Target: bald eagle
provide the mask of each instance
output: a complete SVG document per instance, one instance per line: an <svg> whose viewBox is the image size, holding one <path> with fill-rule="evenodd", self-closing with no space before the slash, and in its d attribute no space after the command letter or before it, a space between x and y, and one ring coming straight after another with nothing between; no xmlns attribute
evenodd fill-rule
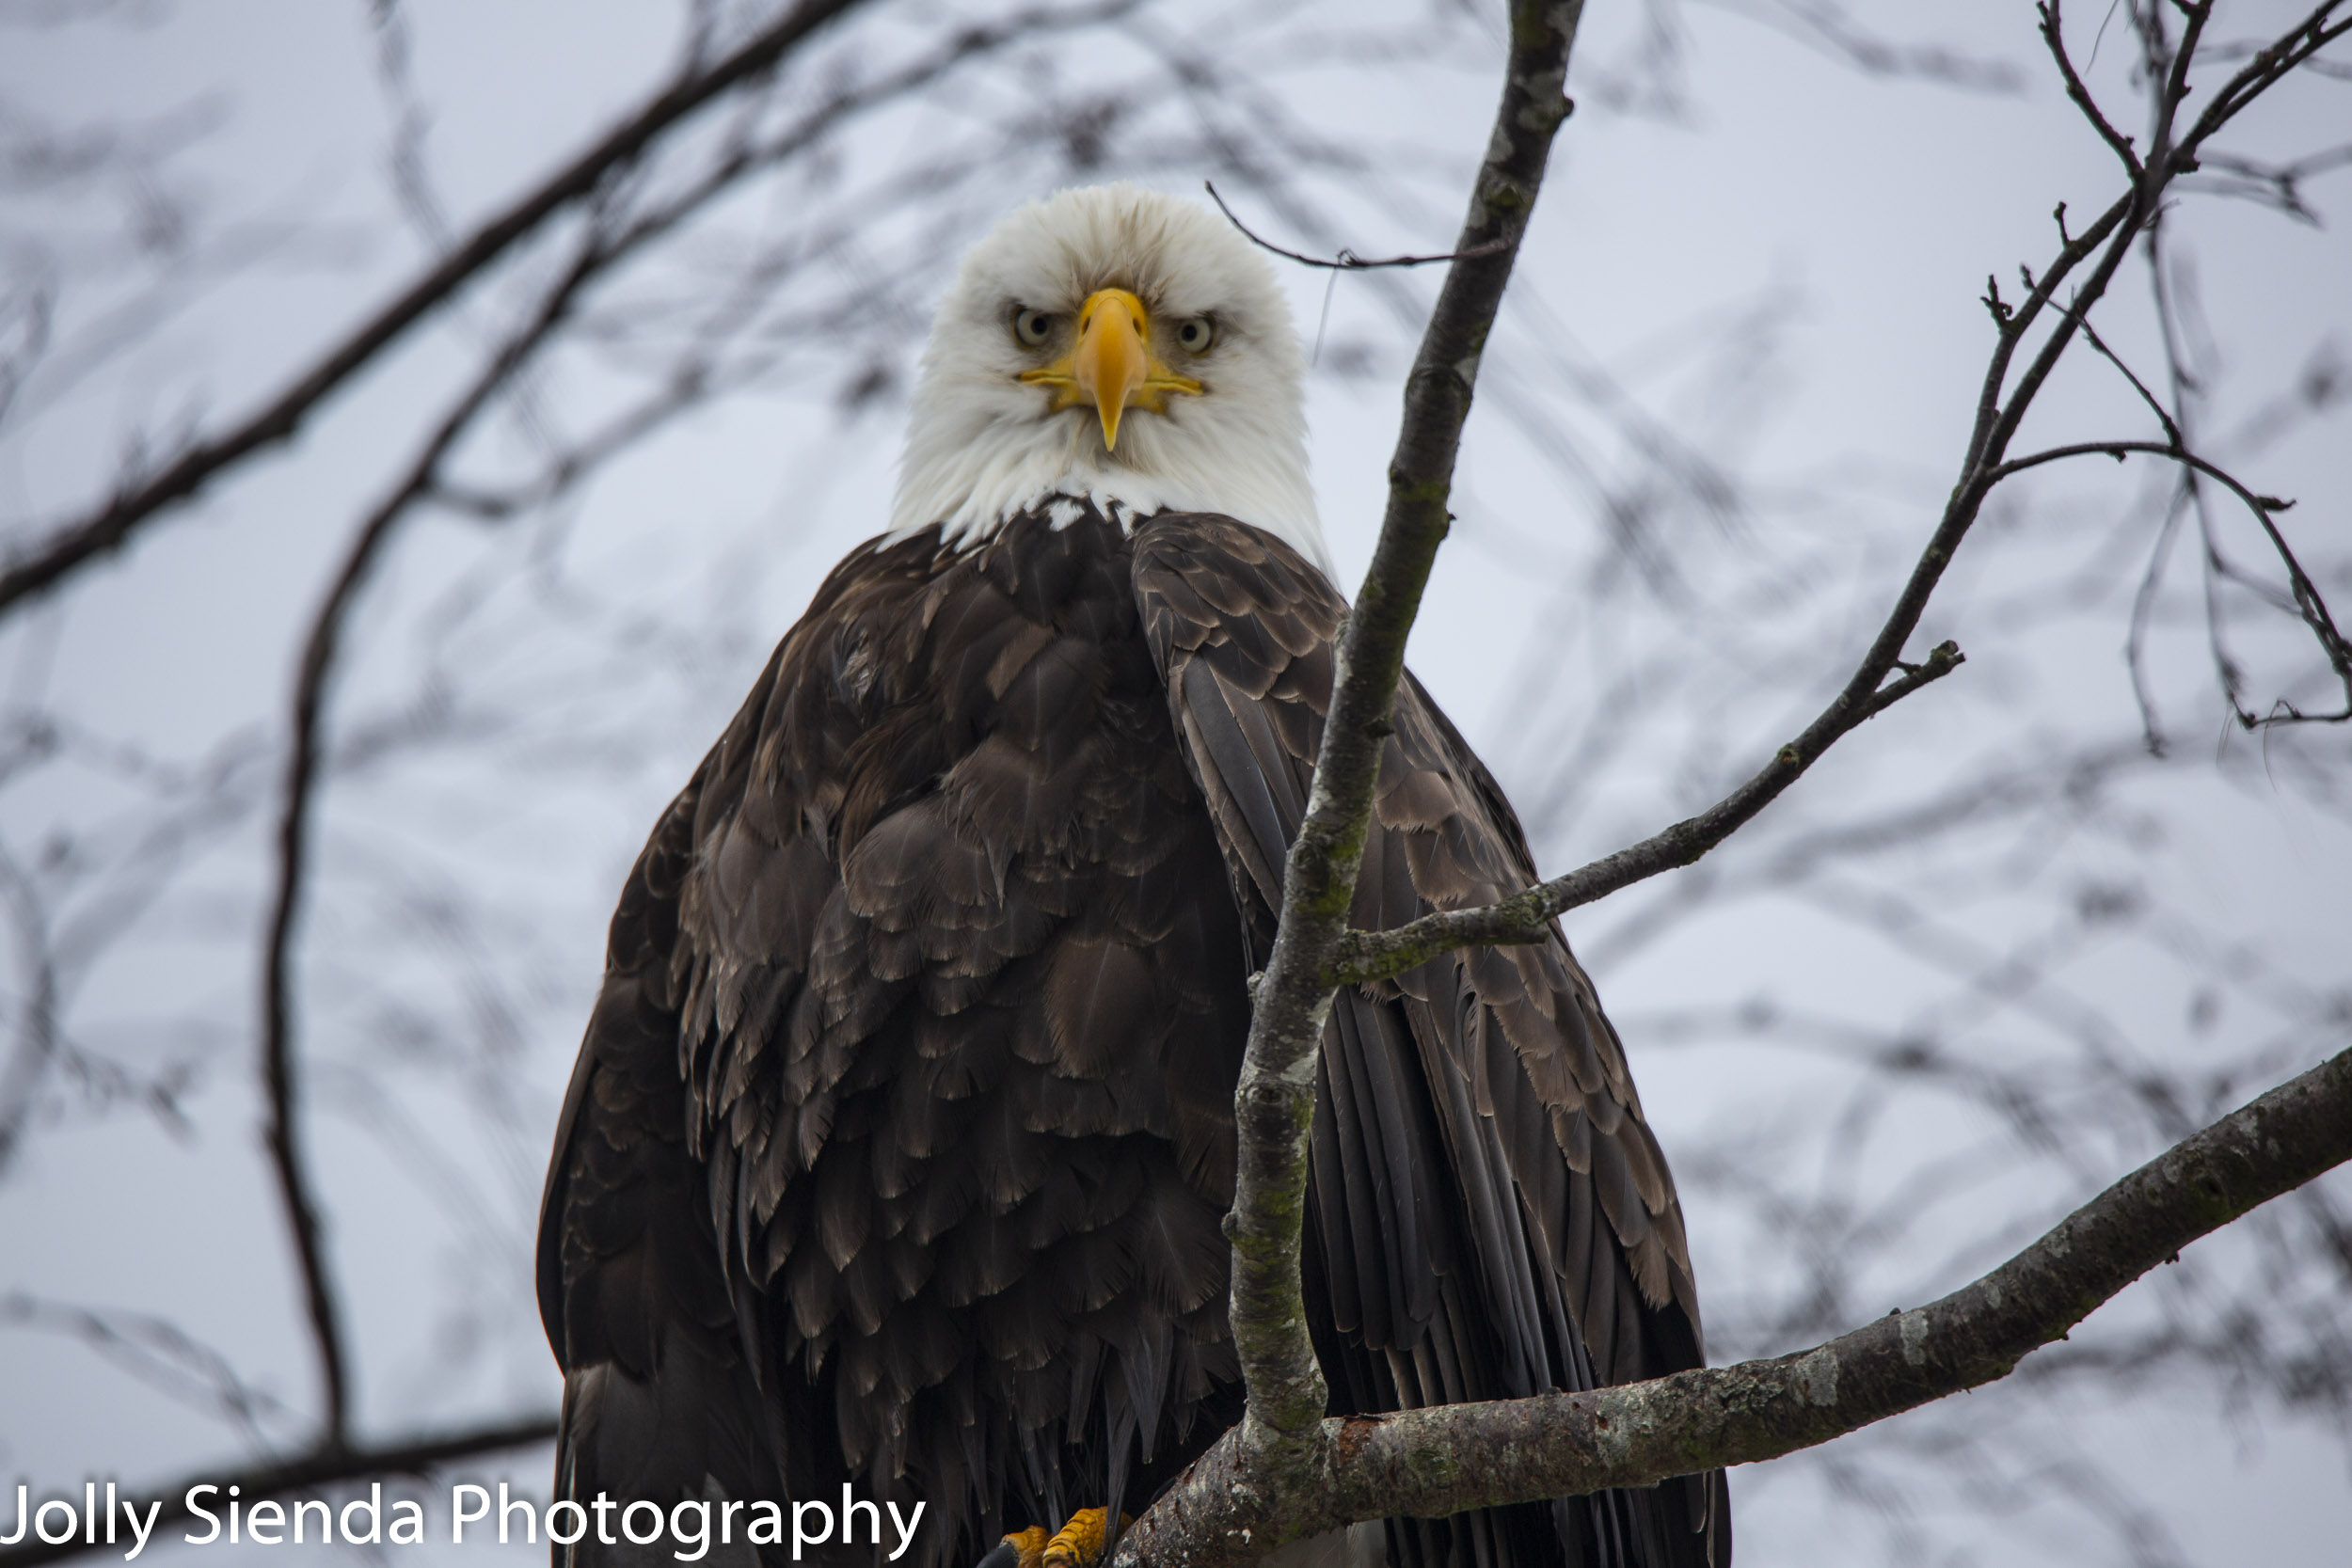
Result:
<svg viewBox="0 0 2352 1568"><path fill-rule="evenodd" d="M605 975L561 1114L541 1215L536 1289L564 1382L557 1497L710 1507L713 1561L785 1560L726 1501L841 1504L845 1532L804 1550L823 1563L877 1562L864 1504L926 1505L907 1568L1078 1561L1240 1417L1222 1221L1235 1180L1233 1094L1250 1016L1248 983L1273 942L1285 851L1304 815L1343 613L1307 473L1300 347L1271 269L1226 225L1189 203L1125 185L1072 190L1015 212L971 251L938 313L915 388L891 531L836 565L646 843L612 915ZM1704 1364L1690 1254L1672 1181L1595 990L1556 931L1542 946L1470 950L1339 997L1318 1061L1303 1286L1335 1413L1381 1411L1628 1382ZM1494 899L1536 878L1520 826L1492 776L1409 676L1387 744L1353 920L1366 929ZM1728 1509L1720 1472L1645 1490L1359 1528L1287 1549L1332 1563L1513 1568L1728 1563ZM629 1547L604 1516L558 1560L671 1561L672 1543Z"/></svg>

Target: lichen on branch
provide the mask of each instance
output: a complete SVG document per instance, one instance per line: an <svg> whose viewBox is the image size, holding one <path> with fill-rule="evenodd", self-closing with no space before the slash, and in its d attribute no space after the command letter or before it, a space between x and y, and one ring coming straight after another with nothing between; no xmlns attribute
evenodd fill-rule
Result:
<svg viewBox="0 0 2352 1568"><path fill-rule="evenodd" d="M1123 1539L1113 1568L1229 1568L1290 1541L1381 1516L1427 1516L1657 1482L1676 1475L1780 1457L2007 1374L2030 1352L2063 1338L2099 1306L2198 1239L2352 1158L2352 1052L2345 1052L2261 1097L2129 1173L1992 1273L1932 1304L1890 1315L1808 1351L1597 1390L1325 1419L1318 1428L1301 1485L1270 1484L1238 1429L1197 1461Z"/></svg>

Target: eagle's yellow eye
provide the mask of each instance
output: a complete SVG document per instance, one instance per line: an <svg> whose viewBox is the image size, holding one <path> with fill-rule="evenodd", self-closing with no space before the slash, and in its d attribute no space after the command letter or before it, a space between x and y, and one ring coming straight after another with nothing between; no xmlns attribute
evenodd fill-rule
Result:
<svg viewBox="0 0 2352 1568"><path fill-rule="evenodd" d="M1016 309L1013 320L1015 333L1022 343L1030 347L1042 346L1050 335L1055 323L1055 317L1049 312L1028 308Z"/></svg>
<svg viewBox="0 0 2352 1568"><path fill-rule="evenodd" d="M1179 345L1193 355L1203 353L1212 345L1215 338L1214 325L1207 317L1187 319L1175 328L1175 336Z"/></svg>

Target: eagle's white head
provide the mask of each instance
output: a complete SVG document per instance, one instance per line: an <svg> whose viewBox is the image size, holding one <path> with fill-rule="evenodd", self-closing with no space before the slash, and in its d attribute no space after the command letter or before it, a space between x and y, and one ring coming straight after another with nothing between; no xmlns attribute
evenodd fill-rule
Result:
<svg viewBox="0 0 2352 1568"><path fill-rule="evenodd" d="M1090 499L1107 515L1119 504L1138 514L1169 509L1223 513L1280 536L1330 574L1307 469L1301 353L1287 304L1267 263L1216 214L1158 192L1125 183L1067 190L1015 211L971 250L939 310L922 361L892 515L894 535L939 523L954 544L978 542L1013 516L1058 495Z"/></svg>

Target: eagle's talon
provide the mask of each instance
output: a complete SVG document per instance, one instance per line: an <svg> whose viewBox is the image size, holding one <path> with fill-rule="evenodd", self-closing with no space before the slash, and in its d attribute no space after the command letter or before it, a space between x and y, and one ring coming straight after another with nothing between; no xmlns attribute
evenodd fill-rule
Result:
<svg viewBox="0 0 2352 1568"><path fill-rule="evenodd" d="M975 1564L975 1568L1039 1568L1045 1534L1041 1528L1033 1528L1021 1532L1006 1535Z"/></svg>
<svg viewBox="0 0 2352 1568"><path fill-rule="evenodd" d="M1108 1537L1108 1510L1102 1508L1080 1509L1042 1547L1041 1553L1033 1560L1025 1544L1022 1568L1094 1568L1103 1555ZM1120 1528L1134 1522L1131 1515L1120 1514ZM1023 1536L1042 1536L1043 1530L1034 1527Z"/></svg>
<svg viewBox="0 0 2352 1568"><path fill-rule="evenodd" d="M980 1559L975 1568L1041 1568L1049 1538L1047 1530L1042 1526L1033 1526L1022 1530L1005 1534L997 1545Z"/></svg>

